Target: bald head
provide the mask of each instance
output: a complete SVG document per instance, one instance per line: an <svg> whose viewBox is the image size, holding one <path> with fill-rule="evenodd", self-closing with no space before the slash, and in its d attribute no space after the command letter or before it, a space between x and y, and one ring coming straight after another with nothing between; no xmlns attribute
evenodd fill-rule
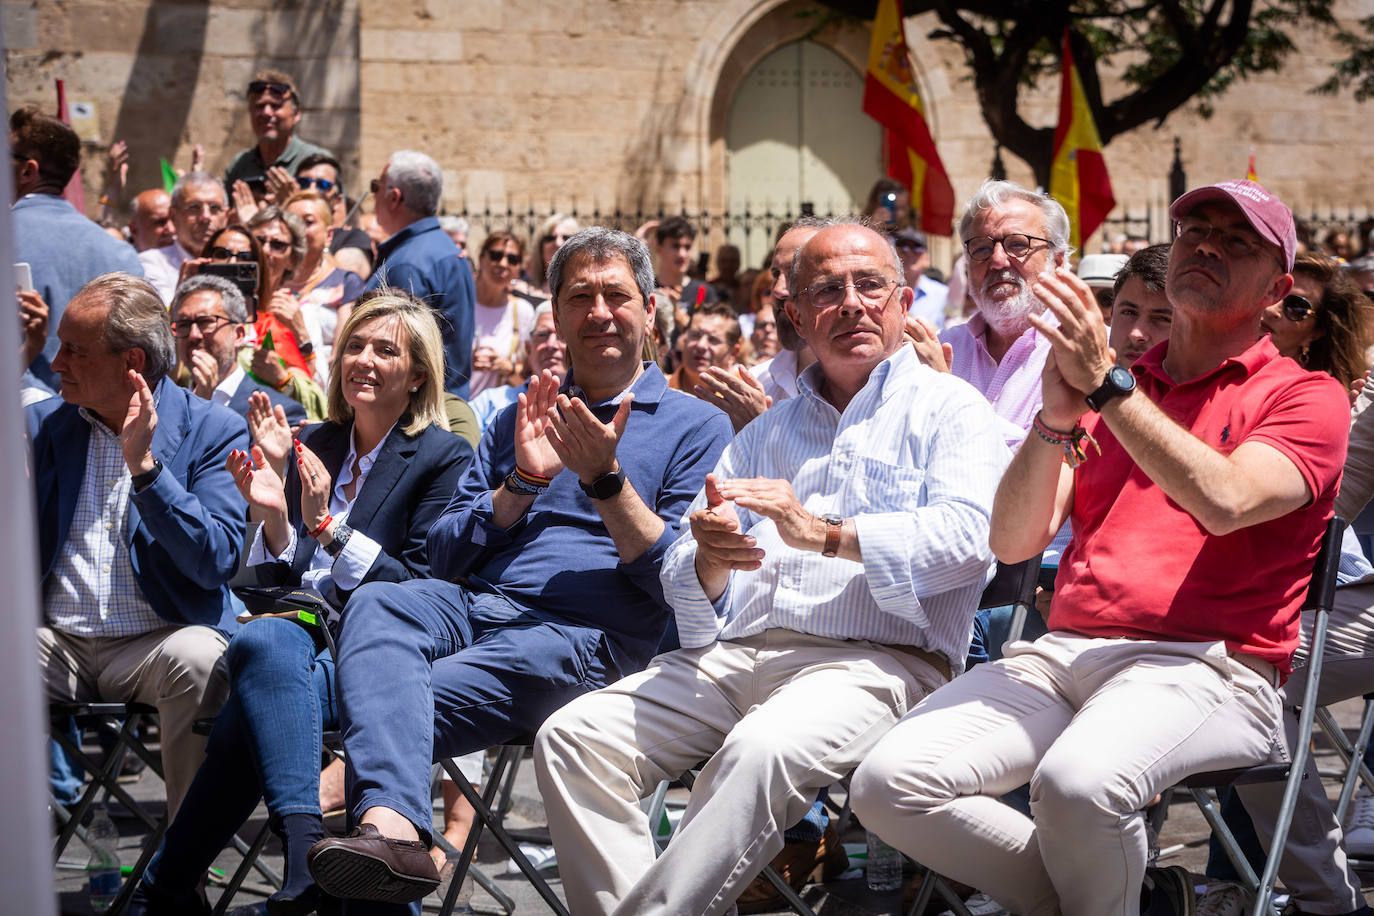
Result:
<svg viewBox="0 0 1374 916"><path fill-rule="evenodd" d="M810 238L820 231L820 225L805 224L792 227L777 240L770 264L770 272L773 282L768 292L773 300L773 308L780 345L790 351L799 351L807 345L798 334L785 309L785 304L790 297L789 276L795 254Z"/></svg>
<svg viewBox="0 0 1374 916"><path fill-rule="evenodd" d="M170 245L177 235L171 214L172 196L162 189L150 189L139 194L133 199L128 227L131 240L138 251Z"/></svg>

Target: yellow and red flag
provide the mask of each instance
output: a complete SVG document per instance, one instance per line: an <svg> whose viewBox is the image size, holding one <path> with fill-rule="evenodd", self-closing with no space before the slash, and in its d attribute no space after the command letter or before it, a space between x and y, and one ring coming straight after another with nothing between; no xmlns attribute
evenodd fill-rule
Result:
<svg viewBox="0 0 1374 916"><path fill-rule="evenodd" d="M1253 147L1250 149L1246 180L1252 181L1258 183L1259 179L1256 172L1255 157L1255 151Z"/></svg>
<svg viewBox="0 0 1374 916"><path fill-rule="evenodd" d="M1067 211L1071 224L1071 245L1077 248L1100 226L1116 204L1103 155L1103 148L1070 47L1069 32L1066 27L1063 40L1060 112L1054 140L1054 152L1050 178L1050 193Z"/></svg>
<svg viewBox="0 0 1374 916"><path fill-rule="evenodd" d="M863 100L863 110L886 128L888 175L909 187L912 204L919 209L921 228L928 233L950 236L954 212L954 193L926 123L910 60L898 0L879 0L875 16Z"/></svg>

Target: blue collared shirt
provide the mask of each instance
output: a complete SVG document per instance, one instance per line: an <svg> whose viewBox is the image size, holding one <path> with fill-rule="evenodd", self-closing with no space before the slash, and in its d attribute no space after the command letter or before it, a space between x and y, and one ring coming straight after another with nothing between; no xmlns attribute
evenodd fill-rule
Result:
<svg viewBox="0 0 1374 916"><path fill-rule="evenodd" d="M466 576L477 591L496 592L530 613L606 631L615 667L623 674L642 668L655 651L667 621L668 608L659 585L659 567L664 553L677 537L684 512L733 434L725 413L693 396L671 390L659 369L648 362L630 389L634 396L629 420L617 449L617 458L639 498L664 521L665 529L657 541L633 561L623 563L593 501L581 491L576 475L567 469L556 475L548 491L537 497L524 517L507 530L492 523L492 493L514 469L515 408L506 408L482 437L477 456L460 485L457 493L429 533L428 549L433 575L454 581ZM609 422L623 394L589 406L601 422ZM568 379L564 389L575 394L575 379Z"/></svg>

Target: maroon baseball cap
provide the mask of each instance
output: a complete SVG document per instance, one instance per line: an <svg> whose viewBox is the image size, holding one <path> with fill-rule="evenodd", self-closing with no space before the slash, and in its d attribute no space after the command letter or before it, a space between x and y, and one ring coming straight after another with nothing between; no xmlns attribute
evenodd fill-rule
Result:
<svg viewBox="0 0 1374 916"><path fill-rule="evenodd" d="M1175 220L1187 215L1200 204L1215 200L1229 201L1238 207L1258 236L1280 247L1285 270L1292 271L1297 245L1295 226L1291 211L1279 198L1256 182L1245 180L1231 180L1195 189L1187 192L1174 201L1169 210L1170 217Z"/></svg>

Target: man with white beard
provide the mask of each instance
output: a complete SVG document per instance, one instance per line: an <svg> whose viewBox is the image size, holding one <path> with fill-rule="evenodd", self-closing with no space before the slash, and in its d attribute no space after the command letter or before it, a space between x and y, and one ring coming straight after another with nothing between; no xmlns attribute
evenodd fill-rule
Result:
<svg viewBox="0 0 1374 916"><path fill-rule="evenodd" d="M951 371L977 388L991 403L996 414L1003 421L1005 442L1014 450L1025 437L1041 404L1041 375L1049 349L1048 341L1031 326L1030 316L1045 310L1030 288L1033 281L1052 272L1068 258L1070 224L1065 210L1052 198L1008 181L986 180L966 206L959 223L959 234L968 257L970 291L978 310L968 322L943 331L939 340L952 346Z"/></svg>

